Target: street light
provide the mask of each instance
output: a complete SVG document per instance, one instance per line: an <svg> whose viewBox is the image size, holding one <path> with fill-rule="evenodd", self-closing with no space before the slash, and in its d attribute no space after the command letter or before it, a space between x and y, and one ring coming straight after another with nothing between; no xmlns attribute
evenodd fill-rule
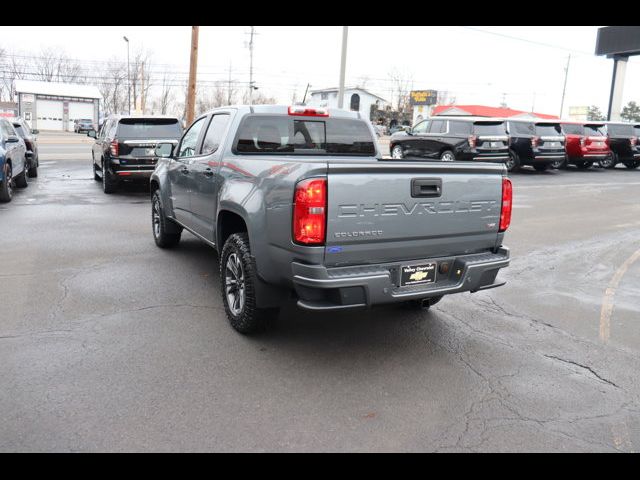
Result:
<svg viewBox="0 0 640 480"><path fill-rule="evenodd" d="M130 66L129 57L130 59L129 50L129 39L125 36L122 37L126 41L127 45L127 68L128 90L128 108L129 116L131 113L131 92L130 71Z"/></svg>

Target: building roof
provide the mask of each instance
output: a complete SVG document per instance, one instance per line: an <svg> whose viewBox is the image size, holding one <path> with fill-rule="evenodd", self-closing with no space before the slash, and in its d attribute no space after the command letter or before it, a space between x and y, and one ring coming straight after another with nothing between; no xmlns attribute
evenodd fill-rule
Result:
<svg viewBox="0 0 640 480"><path fill-rule="evenodd" d="M363 88L359 87L345 87L345 92L351 90L356 90L361 91L377 98L387 103L389 103L387 100ZM314 93L333 92L338 92L340 88L326 88L324 89L310 90L310 94L313 95Z"/></svg>
<svg viewBox="0 0 640 480"><path fill-rule="evenodd" d="M98 87L92 85L74 84L54 82L49 82L26 80L15 80L16 92L25 93L70 97L89 98L100 99L101 95Z"/></svg>
<svg viewBox="0 0 640 480"><path fill-rule="evenodd" d="M554 119L559 119L558 116L533 112L526 112L507 108L478 105L439 105L434 107L431 115L467 115L485 117L516 117L531 118Z"/></svg>

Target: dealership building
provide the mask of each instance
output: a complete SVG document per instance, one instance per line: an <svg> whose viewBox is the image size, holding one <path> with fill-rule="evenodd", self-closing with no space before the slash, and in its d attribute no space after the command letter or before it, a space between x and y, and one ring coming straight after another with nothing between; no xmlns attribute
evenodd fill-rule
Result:
<svg viewBox="0 0 640 480"><path fill-rule="evenodd" d="M24 80L16 80L16 92L18 96L18 107L19 115L27 121L32 127L40 130L73 131L75 119L91 119L97 125L99 114L99 103L101 95L97 87L89 85L72 84Z"/></svg>

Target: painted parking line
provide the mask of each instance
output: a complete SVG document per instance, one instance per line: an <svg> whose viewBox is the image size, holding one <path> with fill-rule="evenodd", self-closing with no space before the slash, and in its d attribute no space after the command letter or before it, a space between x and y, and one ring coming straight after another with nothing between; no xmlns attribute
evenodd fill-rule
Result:
<svg viewBox="0 0 640 480"><path fill-rule="evenodd" d="M610 336L611 320L614 304L614 299L617 288L622 278L632 264L640 258L640 249L639 249L624 261L625 262L617 269L607 287L604 293L601 311L600 320L599 336L601 341L608 342Z"/></svg>

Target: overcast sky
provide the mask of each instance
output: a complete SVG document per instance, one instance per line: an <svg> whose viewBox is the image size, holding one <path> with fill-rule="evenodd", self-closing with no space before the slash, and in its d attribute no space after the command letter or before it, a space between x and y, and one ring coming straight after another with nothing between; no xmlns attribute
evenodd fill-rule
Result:
<svg viewBox="0 0 640 480"><path fill-rule="evenodd" d="M367 78L365 87L384 98L391 96L388 72L395 70L413 79L414 89L450 90L459 103L498 105L504 98L509 107L553 114L559 114L567 55L571 57L565 104L565 115L570 106L598 105L605 112L607 107L613 61L594 55L597 26L519 27L374 27L354 26L349 29L347 65L347 85L353 85ZM126 62L126 44L121 36L129 36L132 50L139 46L152 52L153 72L169 71L180 78L187 78L191 27L110 27L1 27L0 44L12 52L35 53L42 47L55 47L88 65L96 65L116 55ZM308 82L315 88L335 87L338 83L342 26L289 27L257 26L254 47L254 79L261 92L277 98L279 102L290 103L294 90L301 99ZM227 78L230 63L234 80L248 83L249 57L247 46L249 26L220 27L202 26L200 32L198 80L221 80ZM628 65L623 102L640 101L640 60L632 57Z"/></svg>

